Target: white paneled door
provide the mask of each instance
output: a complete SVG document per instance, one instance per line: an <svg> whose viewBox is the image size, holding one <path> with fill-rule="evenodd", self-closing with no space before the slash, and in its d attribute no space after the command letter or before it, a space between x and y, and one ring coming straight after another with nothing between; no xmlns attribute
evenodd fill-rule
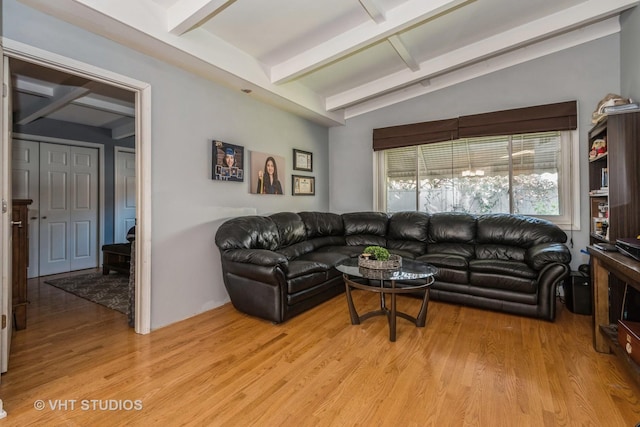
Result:
<svg viewBox="0 0 640 427"><path fill-rule="evenodd" d="M39 195L40 181L39 174L40 168L39 143L34 141L18 140L14 140L12 147L12 177L13 199L31 199L32 201L28 208L29 228L28 233L29 255L28 278L39 277L39 264L38 260L39 254Z"/></svg>
<svg viewBox="0 0 640 427"><path fill-rule="evenodd" d="M46 143L40 143L40 213L39 272L40 276L88 268L97 267L98 171L98 149Z"/></svg>
<svg viewBox="0 0 640 427"><path fill-rule="evenodd" d="M115 198L114 202L115 206L114 231L114 243L122 243L126 242L126 235L128 230L135 225L136 213L136 182L135 159L135 152L121 149L116 149L115 154L115 187L114 192Z"/></svg>

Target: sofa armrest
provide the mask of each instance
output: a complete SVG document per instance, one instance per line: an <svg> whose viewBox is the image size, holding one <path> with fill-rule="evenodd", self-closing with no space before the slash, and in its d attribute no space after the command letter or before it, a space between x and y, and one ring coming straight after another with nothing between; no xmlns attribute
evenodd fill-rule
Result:
<svg viewBox="0 0 640 427"><path fill-rule="evenodd" d="M571 260L571 254L568 248L563 243L543 243L530 247L525 254L525 261L533 270L538 271L544 268L547 264L556 263L569 264Z"/></svg>
<svg viewBox="0 0 640 427"><path fill-rule="evenodd" d="M288 264L287 258L282 254L268 250L262 249L236 249L232 250L229 250L222 253L222 258L228 261L235 262L252 264L262 266L271 266L282 265L284 266Z"/></svg>

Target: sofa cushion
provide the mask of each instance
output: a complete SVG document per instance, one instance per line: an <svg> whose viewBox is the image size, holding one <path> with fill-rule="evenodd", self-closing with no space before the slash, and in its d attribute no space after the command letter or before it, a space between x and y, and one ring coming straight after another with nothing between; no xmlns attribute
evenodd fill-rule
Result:
<svg viewBox="0 0 640 427"><path fill-rule="evenodd" d="M411 253L413 257L421 255L426 252L428 236L429 215L423 212L399 212L391 215L388 221L387 244L387 249L394 250ZM401 254L396 251L391 252Z"/></svg>
<svg viewBox="0 0 640 427"><path fill-rule="evenodd" d="M330 246L344 246L346 245L345 241L344 236L325 236L321 237L312 238L308 240L313 246L315 250L319 250L325 247Z"/></svg>
<svg viewBox="0 0 640 427"><path fill-rule="evenodd" d="M327 275L325 271L321 272L315 272L300 276L287 280L287 295L293 295L302 291L315 287L324 283L327 279Z"/></svg>
<svg viewBox="0 0 640 427"><path fill-rule="evenodd" d="M527 248L541 243L556 242L564 243L567 239L566 234L557 226L551 222L543 219L517 215L491 214L478 216L477 223L477 234L476 239L479 244L500 244Z"/></svg>
<svg viewBox="0 0 640 427"><path fill-rule="evenodd" d="M494 289L525 294L535 294L537 290L537 284L535 279L529 279L521 277L507 276L500 274L477 272L471 271L469 275L469 284L473 287Z"/></svg>
<svg viewBox="0 0 640 427"><path fill-rule="evenodd" d="M302 255L313 251L315 248L312 242L308 241L304 241L279 249L275 251L285 256L288 260L292 260L297 258Z"/></svg>
<svg viewBox="0 0 640 427"><path fill-rule="evenodd" d="M460 243L449 243L443 242L441 243L433 243L428 245L427 250L427 254L442 255L453 255L460 256L468 260L475 258L475 250L474 245L470 244Z"/></svg>
<svg viewBox="0 0 640 427"><path fill-rule="evenodd" d="M344 226L345 240L348 245L370 246L368 245L386 246L386 238L388 218L387 214L380 212L356 212L354 213L347 213L342 215Z"/></svg>
<svg viewBox="0 0 640 427"><path fill-rule="evenodd" d="M324 273L329 267L325 263L308 260L294 260L289 262L286 275L287 279L289 279L314 273L320 272Z"/></svg>
<svg viewBox="0 0 640 427"><path fill-rule="evenodd" d="M299 212L298 214L304 223L306 228L307 238L312 238L326 236L344 236L344 227L342 217L338 214L323 212Z"/></svg>
<svg viewBox="0 0 640 427"><path fill-rule="evenodd" d="M438 213L431 215L428 230L428 243L457 243L474 244L476 233L476 216L465 213L455 212L453 213Z"/></svg>
<svg viewBox="0 0 640 427"><path fill-rule="evenodd" d="M469 264L468 259L463 256L444 253L436 253L434 254L429 254L418 257L417 260L430 264L437 268L437 272L435 276L436 280L438 281L454 283L468 283L468 270Z"/></svg>
<svg viewBox="0 0 640 427"><path fill-rule="evenodd" d="M483 260L507 260L524 261L526 249L522 247L503 245L495 244L477 244L475 252L475 258Z"/></svg>
<svg viewBox="0 0 640 427"><path fill-rule="evenodd" d="M336 252L328 252L330 251L322 252L315 251L301 256L298 259L302 261L310 261L324 265L326 270L330 269L334 267L340 262L349 258L349 256L342 253Z"/></svg>
<svg viewBox="0 0 640 427"><path fill-rule="evenodd" d="M315 252L322 253L337 253L349 258L357 257L361 254L366 246L350 246L346 245L325 246L319 249Z"/></svg>
<svg viewBox="0 0 640 427"><path fill-rule="evenodd" d="M433 265L437 267L446 267L464 270L468 269L469 265L469 262L467 258L463 256L453 254L441 253L436 253L432 254L426 254L415 259Z"/></svg>
<svg viewBox="0 0 640 427"><path fill-rule="evenodd" d="M509 277L518 277L530 279L537 279L538 273L530 268L527 264L523 262L504 260L491 259L489 260L472 260L469 264L469 268L471 272L478 272L482 273L503 275Z"/></svg>
<svg viewBox="0 0 640 427"><path fill-rule="evenodd" d="M305 225L301 218L298 214L291 212L282 212L280 213L273 214L269 216L273 221L278 229L280 241L280 247L286 247L307 240Z"/></svg>

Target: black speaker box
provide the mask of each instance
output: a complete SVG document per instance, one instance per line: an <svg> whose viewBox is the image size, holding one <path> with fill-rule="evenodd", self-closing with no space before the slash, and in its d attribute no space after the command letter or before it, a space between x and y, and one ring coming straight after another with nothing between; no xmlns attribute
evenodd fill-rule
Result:
<svg viewBox="0 0 640 427"><path fill-rule="evenodd" d="M592 315L592 294L590 277L586 274L579 271L571 272L569 280L564 282L565 302L568 309L575 314Z"/></svg>

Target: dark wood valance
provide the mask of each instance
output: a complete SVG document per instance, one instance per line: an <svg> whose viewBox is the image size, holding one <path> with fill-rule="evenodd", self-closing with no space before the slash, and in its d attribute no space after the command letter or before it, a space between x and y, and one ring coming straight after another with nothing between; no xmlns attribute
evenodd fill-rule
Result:
<svg viewBox="0 0 640 427"><path fill-rule="evenodd" d="M537 106L459 117L459 138L520 134L550 131L572 130L577 128L577 101Z"/></svg>
<svg viewBox="0 0 640 427"><path fill-rule="evenodd" d="M508 135L561 130L573 130L577 128L577 101L570 101L560 103L550 104L465 116L457 118L375 129L373 131L373 151L439 142L461 138Z"/></svg>
<svg viewBox="0 0 640 427"><path fill-rule="evenodd" d="M396 126L376 129L373 130L373 147L374 151L408 146L425 144L458 139L458 118L450 119L413 124Z"/></svg>

